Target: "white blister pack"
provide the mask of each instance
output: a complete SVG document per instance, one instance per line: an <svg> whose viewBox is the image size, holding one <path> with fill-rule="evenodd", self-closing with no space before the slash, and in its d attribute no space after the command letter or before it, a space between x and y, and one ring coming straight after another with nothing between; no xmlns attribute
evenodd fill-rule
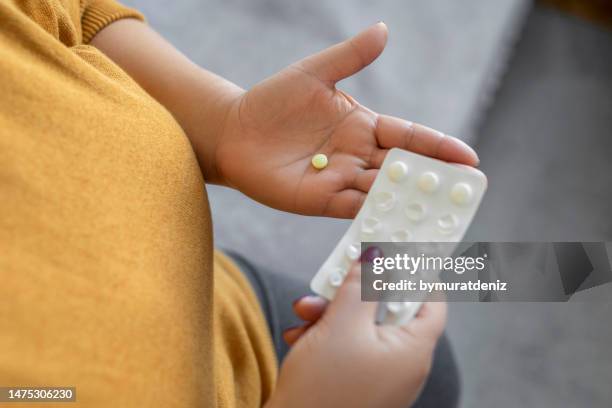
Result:
<svg viewBox="0 0 612 408"><path fill-rule="evenodd" d="M389 151L362 207L349 228L311 281L311 289L316 293L331 300L344 279L350 266L361 254L361 242L410 242L427 243L444 242L459 243L467 230L486 190L487 182L485 175L477 169L465 165L453 164L395 148ZM387 302L379 311L377 320L385 324L402 324L410 320L418 310L420 302ZM443 245L445 253L438 253L439 256L450 256L456 245Z"/></svg>

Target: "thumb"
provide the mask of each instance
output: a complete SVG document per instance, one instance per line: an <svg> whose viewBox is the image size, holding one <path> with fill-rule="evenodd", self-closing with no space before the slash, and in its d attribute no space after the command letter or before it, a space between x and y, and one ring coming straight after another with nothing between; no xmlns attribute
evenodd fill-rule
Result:
<svg viewBox="0 0 612 408"><path fill-rule="evenodd" d="M365 302L361 300L361 267L360 263L355 263L350 269L343 283L338 289L334 298L328 306L324 317L335 326L340 325L370 324L374 325L377 302Z"/></svg>
<svg viewBox="0 0 612 408"><path fill-rule="evenodd" d="M307 71L323 81L333 85L337 82L358 72L370 64L381 54L385 47L387 40L388 31L386 26L383 22L379 22L351 38L306 58L298 63Z"/></svg>

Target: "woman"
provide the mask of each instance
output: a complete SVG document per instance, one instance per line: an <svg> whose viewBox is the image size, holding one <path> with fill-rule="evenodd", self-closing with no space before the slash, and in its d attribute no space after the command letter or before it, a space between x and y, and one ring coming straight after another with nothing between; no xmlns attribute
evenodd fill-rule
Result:
<svg viewBox="0 0 612 408"><path fill-rule="evenodd" d="M285 359L277 382L275 349L254 289L234 261L212 248L211 223L204 182L230 186L273 208L309 215L354 217L390 147L399 147L441 159L475 165L478 156L462 142L420 125L372 112L335 87L336 82L361 70L381 54L387 39L386 25L378 23L355 37L294 64L247 91L193 64L143 23L141 14L110 0L11 0L0 3L0 197L0 274L0 385L76 386L77 401L85 406L342 406L406 406L415 401L429 371L434 347L445 323L445 306L429 302L413 322L404 327L377 326L373 322L375 304L359 300L359 267L354 267L335 300L328 305L319 298L305 298L295 303L295 312L308 322L286 333L286 339L295 345ZM320 172L309 164L314 153L326 153L330 164ZM434 401L426 392L420 402Z"/></svg>

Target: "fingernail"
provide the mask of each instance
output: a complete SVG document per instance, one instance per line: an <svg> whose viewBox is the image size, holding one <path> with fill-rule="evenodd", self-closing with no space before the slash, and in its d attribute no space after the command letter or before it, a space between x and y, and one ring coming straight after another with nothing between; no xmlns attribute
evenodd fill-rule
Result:
<svg viewBox="0 0 612 408"><path fill-rule="evenodd" d="M375 246L370 246L363 252L360 258L360 262L365 263L371 263L376 258L382 257L383 256L383 252L382 251L379 247Z"/></svg>
<svg viewBox="0 0 612 408"><path fill-rule="evenodd" d="M305 299L309 298L316 299L317 297L318 296L308 295L304 295L299 297L292 302L292 306L294 306L299 302Z"/></svg>
<svg viewBox="0 0 612 408"><path fill-rule="evenodd" d="M299 297L292 302L292 306L294 306L303 299L307 297L308 296L310 295L303 295Z"/></svg>
<svg viewBox="0 0 612 408"><path fill-rule="evenodd" d="M473 148L469 145L463 141L455 137L453 137L454 142L458 145L462 147L469 152L470 155L472 155L476 162L476 167L480 162L480 160L477 154Z"/></svg>

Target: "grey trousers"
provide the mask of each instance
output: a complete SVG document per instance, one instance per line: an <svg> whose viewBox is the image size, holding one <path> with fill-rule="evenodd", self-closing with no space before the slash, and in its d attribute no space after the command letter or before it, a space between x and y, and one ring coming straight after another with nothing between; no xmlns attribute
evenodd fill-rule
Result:
<svg viewBox="0 0 612 408"><path fill-rule="evenodd" d="M289 350L289 346L283 341L282 334L286 329L299 325L302 321L293 314L292 303L297 299L305 295L311 294L308 282L302 279L266 269L257 267L240 255L231 251L225 251L238 265L251 284L258 298L264 312L274 344L279 362L281 362ZM441 336L436 348L431 373L421 394L413 407L424 408L434 407L441 408L458 406L460 390L459 374L451 346L446 336Z"/></svg>

